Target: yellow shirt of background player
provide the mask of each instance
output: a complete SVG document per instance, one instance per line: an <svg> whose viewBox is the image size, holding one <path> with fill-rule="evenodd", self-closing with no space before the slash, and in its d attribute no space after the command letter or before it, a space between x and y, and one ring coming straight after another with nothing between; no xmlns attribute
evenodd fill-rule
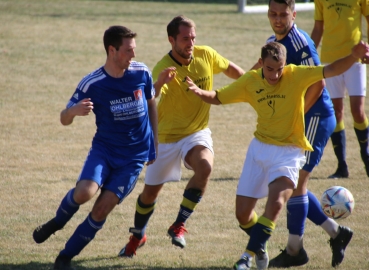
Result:
<svg viewBox="0 0 369 270"><path fill-rule="evenodd" d="M284 67L283 73L279 81L276 85L271 85L263 78L262 69L253 70L246 73L236 81L229 85L217 90L217 97L222 104L242 102L248 102L255 110L257 114L257 126L254 135L257 139L264 143L283 146L286 145L296 146L306 150L313 151L312 147L305 136L304 115L304 98L307 88L312 84L323 79L323 66L302 66L288 65Z"/></svg>
<svg viewBox="0 0 369 270"><path fill-rule="evenodd" d="M362 15L367 16L369 15L369 0L342 0L338 1L326 0L315 0L315 12L314 19L318 21L324 21L324 30L322 38L321 59L322 63L330 63L351 53L351 48L355 45L362 39L361 34L361 23Z"/></svg>
<svg viewBox="0 0 369 270"><path fill-rule="evenodd" d="M176 67L176 77L170 82L162 87L160 100L158 104L158 135L160 143L169 143L176 142L187 136L204 129L208 126L210 105L204 102L188 90L187 84L184 77L189 76L201 89L208 90L212 90L213 84L213 75L225 71L229 65L229 60L223 57L213 49L207 46L194 46L193 57L192 61L188 66L184 66L179 63L168 54L163 57L156 65L153 70L153 79L156 81L161 71L168 67L172 66Z"/></svg>

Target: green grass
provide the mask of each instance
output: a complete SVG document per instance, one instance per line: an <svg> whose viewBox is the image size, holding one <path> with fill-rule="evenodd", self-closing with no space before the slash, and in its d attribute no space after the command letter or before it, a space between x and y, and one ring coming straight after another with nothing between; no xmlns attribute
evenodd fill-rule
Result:
<svg viewBox="0 0 369 270"><path fill-rule="evenodd" d="M72 126L64 127L59 123L59 113L65 106L81 78L104 63L106 57L102 42L103 31L111 25L119 24L125 25L138 33L136 59L144 62L152 69L157 61L171 49L166 34L166 25L176 15L183 14L193 19L197 25L197 44L210 45L223 55L247 70L257 61L261 46L272 32L265 14L238 14L236 4L194 4L159 2L40 0L0 0L0 117L0 269L11 270L51 269L56 256L79 223L83 221L92 207L93 201L83 205L67 226L42 245L35 244L31 236L34 228L52 217L65 193L74 185L90 145L95 129L94 116L77 118ZM173 247L165 232L176 216L185 186L192 173L184 169L182 182L167 184L160 195L157 208L148 227L148 242L132 260L117 258L117 254L129 238L128 228L133 225L135 201L143 186L143 172L135 190L109 217L104 227L74 261L74 265L79 269L103 270L108 269L229 269L242 253L249 238L239 229L234 213L235 191L247 148L255 128L255 114L248 104L237 104L211 108L210 127L213 133L215 156L215 166L207 192L187 225L188 233L186 237L188 245L184 251ZM352 192L356 200L354 214L339 223L351 227L356 233L346 253L346 258L340 269L369 269L367 225L369 221L369 212L366 208L368 199L368 180L361 162L348 105L346 103L347 152L350 175L350 180L329 180L325 178L335 170L336 161L330 142L327 147L321 163L314 172L309 187L319 197L326 188L333 185L343 185ZM298 269L329 269L331 256L327 236L322 229L308 221L304 243L310 257L310 263ZM284 211L269 245L269 255L274 258L285 245L287 240L286 219ZM297 17L298 26L310 33L313 25L313 12L300 12ZM231 82L223 75L217 75L215 81L215 88ZM261 200L256 210L261 215L265 200Z"/></svg>

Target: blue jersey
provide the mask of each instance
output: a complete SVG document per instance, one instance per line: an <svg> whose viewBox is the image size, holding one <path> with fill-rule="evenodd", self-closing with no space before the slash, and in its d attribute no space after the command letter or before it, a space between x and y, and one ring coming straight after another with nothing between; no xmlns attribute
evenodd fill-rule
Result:
<svg viewBox="0 0 369 270"><path fill-rule="evenodd" d="M274 34L267 41L267 43L274 41L278 42L282 44L286 47L287 51L287 58L286 60L287 64L304 65L308 65L315 66L320 65L320 61L319 56L316 50L314 43L308 34L304 31L300 29L294 24L290 31L282 40L277 40ZM305 115L305 117L318 116L322 117L326 117L334 115L334 110L332 102L329 94L326 88L324 88L321 96Z"/></svg>
<svg viewBox="0 0 369 270"><path fill-rule="evenodd" d="M121 78L114 78L107 74L103 67L101 67L84 77L78 85L67 106L68 109L73 106L85 98L90 98L93 103L97 129L91 145L93 146L97 144L105 148L108 155L114 158L127 158L133 160L141 160L146 161L155 159L155 153L154 138L149 119L147 100L152 99L155 93L153 86L151 73L145 64L137 62L132 62Z"/></svg>

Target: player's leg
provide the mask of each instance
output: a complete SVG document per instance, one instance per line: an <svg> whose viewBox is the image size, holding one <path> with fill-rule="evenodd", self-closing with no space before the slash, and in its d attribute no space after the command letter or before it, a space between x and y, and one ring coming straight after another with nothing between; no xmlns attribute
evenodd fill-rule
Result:
<svg viewBox="0 0 369 270"><path fill-rule="evenodd" d="M285 204L292 194L294 187L294 183L287 177L281 176L269 184L269 188L268 199L265 207L265 211L263 215L259 217L257 222L252 228L249 241L246 247L245 253L241 257L240 261L235 264L235 269L242 269L242 264L247 264L255 255L255 262L258 269L266 269L268 266L269 260L266 249L266 243L274 231L278 217ZM251 268L251 265L247 266Z"/></svg>
<svg viewBox="0 0 369 270"><path fill-rule="evenodd" d="M255 255L256 264L259 269L263 269L267 267L269 261L266 250L266 243L275 227L275 222L283 206L290 197L297 184L299 168L305 161L305 157L301 154L301 149L293 147L285 147L270 145L262 143L254 138L250 144L241 176L237 191L238 196L261 198L268 196L268 200L266 206L264 214L257 220L250 233L250 239L245 252L240 259L235 265L234 269L248 269L251 267L250 260ZM246 221L254 219L253 213L249 210L249 217Z"/></svg>
<svg viewBox="0 0 369 270"><path fill-rule="evenodd" d="M335 173L334 173L327 178L346 178L349 176L348 167L346 161L346 138L344 120L344 108L343 99L345 95L346 88L344 78L345 73L341 75L326 79L326 87L330 94L334 108L337 123L334 131L331 135L331 140L333 145L334 151L338 161L338 165Z"/></svg>
<svg viewBox="0 0 369 270"><path fill-rule="evenodd" d="M369 176L369 164L368 141L369 135L368 120L365 111L366 82L366 65L359 63L355 63L345 74L345 81L347 88L348 93L350 97L350 103L351 113L353 117L354 123L354 128L358 141L360 148L360 152L362 160L364 163L367 175Z"/></svg>
<svg viewBox="0 0 369 270"><path fill-rule="evenodd" d="M308 218L315 224L322 227L327 233L330 237L329 243L332 251L332 266L335 267L342 263L344 256L345 250L351 239L353 234L353 232L350 228L337 224L337 222L332 219L327 217L322 211L319 200L308 190L309 201L309 205Z"/></svg>
<svg viewBox="0 0 369 270"><path fill-rule="evenodd" d="M184 233L188 231L185 228L185 224L187 220L193 213L197 205L201 200L204 193L212 171L213 163L213 154L211 134L210 129L205 129L189 136L180 141L181 146L182 158L186 167L193 170L194 174L189 181L183 193L183 197L177 217L173 224L168 228L168 234L172 239L172 244L179 247L184 248L186 244Z"/></svg>
<svg viewBox="0 0 369 270"><path fill-rule="evenodd" d="M33 233L33 237L36 243L41 243L47 240L55 232L63 228L66 224L78 210L80 205L90 200L95 195L98 190L99 186L95 181L83 180L81 179L93 179L99 182L101 179L102 170L103 166L98 166L104 162L99 157L99 149L95 147L90 150L76 185L76 187L69 190L61 202L56 212L56 216L48 222L37 227Z"/></svg>
<svg viewBox="0 0 369 270"><path fill-rule="evenodd" d="M254 156L257 153L263 153L262 149L258 148L260 143L254 138L249 145L242 171L237 187L236 198L236 212L235 212L240 228L250 236L254 228L258 221L258 216L254 210L258 198L266 197L268 193L268 182L263 171L262 163L256 162ZM250 269L254 255L246 251L241 255L239 260L234 265L234 269Z"/></svg>
<svg viewBox="0 0 369 270"><path fill-rule="evenodd" d="M137 249L141 247L145 244L147 239L146 232L146 228L150 218L154 212L156 204L156 200L165 182L170 181L179 181L181 177L181 159L179 143L170 143L168 144L159 144L158 149L159 154L155 162L147 167L145 178L145 185L143 190L137 199L134 220L134 227L130 228L129 232L133 234L130 236L129 241L122 249L117 256L124 257L133 257L136 253Z"/></svg>
<svg viewBox="0 0 369 270"><path fill-rule="evenodd" d="M133 234L130 236L129 241L122 249L118 254L118 256L123 257L128 257L130 258L137 254L136 253L137 249L141 247L146 243L147 239L146 232L146 228L148 224L150 218L154 212L156 205L156 200L163 185L163 184L153 186L145 184L144 188L142 192L138 197L136 203L136 207L134 219L134 227L129 228L129 232Z"/></svg>
<svg viewBox="0 0 369 270"><path fill-rule="evenodd" d="M78 226L73 234L67 242L64 249L60 252L58 257L56 260L54 269L59 269L63 265L70 265L70 261L81 252L90 241L93 240L96 234L103 226L107 217L117 204L121 203L132 191L136 184L139 175L144 165L143 162L119 160L110 160L109 164L112 168L109 173L104 175L102 182L102 190L87 218Z"/></svg>

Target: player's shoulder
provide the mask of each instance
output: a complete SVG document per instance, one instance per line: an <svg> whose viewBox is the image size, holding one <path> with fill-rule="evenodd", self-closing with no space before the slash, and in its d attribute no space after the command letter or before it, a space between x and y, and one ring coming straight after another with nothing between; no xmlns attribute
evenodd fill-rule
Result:
<svg viewBox="0 0 369 270"><path fill-rule="evenodd" d="M146 64L142 62L132 61L130 64L129 68L127 68L131 71L145 71L150 72L150 71Z"/></svg>
<svg viewBox="0 0 369 270"><path fill-rule="evenodd" d="M194 53L195 57L197 55L202 55L206 54L213 55L217 53L215 49L207 45L197 45L195 46L194 47Z"/></svg>
<svg viewBox="0 0 369 270"><path fill-rule="evenodd" d="M92 84L96 83L106 78L106 75L103 69L103 65L95 70L83 77L79 84L78 84L77 88L84 92L86 92L87 91L89 86Z"/></svg>

